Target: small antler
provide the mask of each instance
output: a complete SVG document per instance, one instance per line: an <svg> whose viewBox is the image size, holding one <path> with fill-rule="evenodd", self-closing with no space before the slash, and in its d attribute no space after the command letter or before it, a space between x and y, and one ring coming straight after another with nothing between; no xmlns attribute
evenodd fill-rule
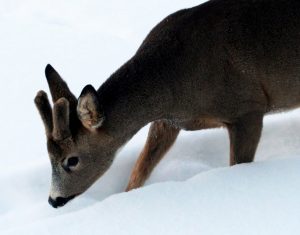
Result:
<svg viewBox="0 0 300 235"><path fill-rule="evenodd" d="M39 91L36 96L34 101L39 112L43 122L45 126L46 134L49 137L51 134L53 129L52 114L51 106L50 105L46 92L42 91Z"/></svg>
<svg viewBox="0 0 300 235"><path fill-rule="evenodd" d="M65 98L61 98L54 104L53 111L53 131L52 135L55 140L63 140L71 136L70 126L69 122L70 116L69 101Z"/></svg>

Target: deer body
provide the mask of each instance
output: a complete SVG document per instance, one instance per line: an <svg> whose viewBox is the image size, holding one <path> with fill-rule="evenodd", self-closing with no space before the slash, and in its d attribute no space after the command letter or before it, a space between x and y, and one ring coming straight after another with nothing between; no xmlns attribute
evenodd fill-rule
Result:
<svg viewBox="0 0 300 235"><path fill-rule="evenodd" d="M133 57L118 70L96 91L90 86L86 87L77 101L54 69L50 65L45 69L53 99L54 107L52 112L45 93L39 92L36 102L45 124L48 140L48 149L53 168L52 187L49 201L55 207L64 205L68 201L85 190L108 169L118 149L122 146L139 130L148 123L152 122L146 144L133 170L127 190L142 186L155 166L173 144L181 129L197 130L224 126L228 129L230 140L230 164L244 163L253 161L261 133L263 116L268 113L290 109L300 106L300 3L296 0L213 0L196 7L180 11L169 16L154 28Z"/></svg>

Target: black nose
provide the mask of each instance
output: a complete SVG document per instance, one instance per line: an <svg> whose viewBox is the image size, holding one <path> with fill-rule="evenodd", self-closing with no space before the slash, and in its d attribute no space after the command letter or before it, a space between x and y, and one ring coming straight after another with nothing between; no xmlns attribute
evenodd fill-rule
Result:
<svg viewBox="0 0 300 235"><path fill-rule="evenodd" d="M49 197L48 201L51 206L55 208L61 207L65 205L68 201L72 200L76 195L74 195L66 198L58 197L55 199L54 199L50 197Z"/></svg>

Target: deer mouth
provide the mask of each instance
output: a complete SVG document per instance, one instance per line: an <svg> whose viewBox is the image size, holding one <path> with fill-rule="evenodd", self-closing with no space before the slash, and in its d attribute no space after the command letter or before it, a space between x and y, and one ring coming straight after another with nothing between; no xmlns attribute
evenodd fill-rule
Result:
<svg viewBox="0 0 300 235"><path fill-rule="evenodd" d="M54 208L57 208L62 207L68 203L69 201L73 199L77 196L79 195L73 195L71 196L66 198L60 197L58 197L54 199L50 197L49 197L48 201L50 205Z"/></svg>

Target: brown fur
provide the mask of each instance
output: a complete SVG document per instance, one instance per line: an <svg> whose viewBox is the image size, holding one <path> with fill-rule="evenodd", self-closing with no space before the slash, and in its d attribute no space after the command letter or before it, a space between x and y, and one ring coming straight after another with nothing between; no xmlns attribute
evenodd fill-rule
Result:
<svg viewBox="0 0 300 235"><path fill-rule="evenodd" d="M175 141L180 129L189 130L197 130L222 126L228 128L230 140L230 164L245 163L253 161L262 130L263 116L269 113L300 107L300 0L212 0L193 8L181 10L167 17L152 30L133 57L114 73L110 77L97 91L90 85L83 89L79 100L71 93L67 85L49 64L46 68L46 75L54 105L53 112L44 92L38 93L35 101L45 125L49 154L52 166L51 204L56 207L64 205L67 201L82 193L109 169L118 150L144 126L152 122L147 141L130 178L127 190L142 186L153 169Z"/></svg>
<svg viewBox="0 0 300 235"><path fill-rule="evenodd" d="M174 126L169 123L165 121L157 121L152 123L150 127L147 141L140 155L132 172L129 183L126 189L128 191L138 187L142 186L154 168L174 143L178 135L180 130L178 127Z"/></svg>
<svg viewBox="0 0 300 235"><path fill-rule="evenodd" d="M258 113L250 113L237 119L234 123L228 124L228 127L230 139L230 165L233 165L241 163L248 163L253 161L255 153L261 134L263 122L263 113Z"/></svg>

